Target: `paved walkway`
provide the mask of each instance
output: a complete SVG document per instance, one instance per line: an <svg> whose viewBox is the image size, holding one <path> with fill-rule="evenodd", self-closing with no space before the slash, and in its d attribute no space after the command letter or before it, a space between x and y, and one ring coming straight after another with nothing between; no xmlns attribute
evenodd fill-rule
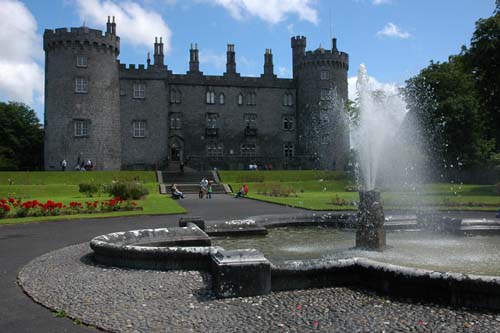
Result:
<svg viewBox="0 0 500 333"><path fill-rule="evenodd" d="M87 327L74 325L71 320L57 317L50 311L35 303L27 296L23 292L16 282L17 275L20 269L31 260L48 252L68 246L88 241L95 236L112 232L135 229L168 227L177 226L177 221L182 215L171 215L169 216L155 216L127 217L103 219L90 219L67 221L61 221L0 226L0 332L88 332L96 330ZM227 195L213 195L213 199L198 199L197 195L190 195L180 202L188 211L190 215L199 215L208 220L218 220L242 218L255 215L278 213L293 213L301 210L288 207L269 204L252 200L240 199L235 199Z"/></svg>
<svg viewBox="0 0 500 333"><path fill-rule="evenodd" d="M75 244L86 242L95 236L115 231L134 229L176 226L178 220L181 215L153 216L98 219L37 223L7 226L0 226L0 332L92 332L96 329L74 324L68 318L58 318L50 311L35 303L23 293L21 289L16 283L16 278L19 270L31 260L48 252ZM254 215L291 213L301 211L297 209L244 199L238 200L226 195L214 195L214 199L199 199L193 194L180 202L193 215L199 215L208 220L222 220L243 218ZM493 217L494 213L465 213L466 217Z"/></svg>

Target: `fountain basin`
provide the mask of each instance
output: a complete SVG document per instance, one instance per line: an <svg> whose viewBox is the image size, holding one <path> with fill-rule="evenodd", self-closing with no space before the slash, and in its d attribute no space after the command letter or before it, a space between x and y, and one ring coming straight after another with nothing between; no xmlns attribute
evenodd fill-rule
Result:
<svg viewBox="0 0 500 333"><path fill-rule="evenodd" d="M253 217L247 220L206 223L204 231L192 224L184 228L170 228L169 235L188 233L205 233L207 237L223 224L226 231L230 229L229 225L235 226L235 234L240 235L244 234L244 225L249 225L250 235L256 224L269 230L269 236L260 236L252 238L238 237L241 247L236 244L234 248L229 248L219 242L219 238L211 238L212 246L164 247L147 247L134 244L133 237L141 245L144 241L140 235L144 235L149 243L154 243L154 235L164 235L166 231L148 230L110 234L97 237L90 242L97 261L105 264L148 269L194 269L209 270L214 276L216 295L220 297L235 297L259 295L274 291L333 286L360 286L372 289L383 293L462 306L469 306L500 310L500 277L483 275L445 272L438 267L434 269L415 268L380 261L386 253L365 251L381 257L374 259L360 258L365 252L353 249L354 230L355 216L347 214L295 214L293 215L275 215ZM345 252L334 252L330 257L319 255L314 259L296 260L278 260L257 247L257 251L245 249L256 246L258 241L272 236L273 228L280 228L286 226L322 226L322 231L349 234L351 247L345 247ZM414 230L419 226L416 220L405 217L400 220L391 218L386 230L411 230L405 231L388 232L388 246L392 243L393 236L415 234ZM256 274L260 282L250 285L248 278L249 274ZM260 251L264 254L256 261L255 253ZM223 252L230 253L230 260L224 257ZM491 227L493 223L486 223L486 227ZM252 245L248 246L244 241L250 241ZM455 234L450 235L446 237L459 237ZM212 225L219 225L216 229L212 229ZM339 255L348 255L344 259ZM239 257L235 260L235 252ZM270 280L270 288L266 287Z"/></svg>

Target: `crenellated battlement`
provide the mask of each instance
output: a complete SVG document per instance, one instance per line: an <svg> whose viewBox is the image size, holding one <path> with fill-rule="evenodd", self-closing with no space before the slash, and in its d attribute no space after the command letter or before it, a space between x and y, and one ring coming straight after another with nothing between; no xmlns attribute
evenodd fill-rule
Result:
<svg viewBox="0 0 500 333"><path fill-rule="evenodd" d="M120 38L114 34L107 32L103 33L103 31L86 27L73 27L69 29L65 28L59 28L54 30L50 29L46 29L43 36L44 46L44 50L47 52L59 48L93 47L101 51L109 51L115 53L118 55L120 51Z"/></svg>
<svg viewBox="0 0 500 333"><path fill-rule="evenodd" d="M294 68L298 69L307 67L324 66L332 66L336 68L340 68L348 70L349 66L349 56L347 53L334 50L326 50L320 48L314 51L307 51L304 56L301 57L298 62L294 64Z"/></svg>

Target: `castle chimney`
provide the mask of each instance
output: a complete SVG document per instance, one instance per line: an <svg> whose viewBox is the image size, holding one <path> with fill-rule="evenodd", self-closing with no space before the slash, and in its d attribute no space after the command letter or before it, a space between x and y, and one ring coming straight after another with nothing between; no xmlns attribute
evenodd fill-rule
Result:
<svg viewBox="0 0 500 333"><path fill-rule="evenodd" d="M160 36L160 40L158 43L158 37L155 37L154 52L154 66L157 67L162 67L164 66L164 62L163 47L162 39Z"/></svg>
<svg viewBox="0 0 500 333"><path fill-rule="evenodd" d="M194 47L192 43L191 45L190 52L189 71L190 72L199 72L199 68L198 49L197 45L195 42Z"/></svg>
<svg viewBox="0 0 500 333"><path fill-rule="evenodd" d="M334 38L332 40L332 52L338 52L337 45L337 40L338 39Z"/></svg>
<svg viewBox="0 0 500 333"><path fill-rule="evenodd" d="M111 30L111 34L116 35L116 29L115 16L112 17Z"/></svg>
<svg viewBox="0 0 500 333"><path fill-rule="evenodd" d="M147 64L148 68L149 68L151 64L150 53L149 51L147 54Z"/></svg>
<svg viewBox="0 0 500 333"><path fill-rule="evenodd" d="M272 49L267 49L265 50L264 61L265 59L264 66L264 75L267 76L273 76L274 74Z"/></svg>
<svg viewBox="0 0 500 333"><path fill-rule="evenodd" d="M112 33L112 29L111 24L110 17L109 15L107 20L106 27L106 33L110 34Z"/></svg>
<svg viewBox="0 0 500 333"><path fill-rule="evenodd" d="M226 70L226 74L236 74L236 66L235 57L234 44L228 44L227 47L227 57Z"/></svg>

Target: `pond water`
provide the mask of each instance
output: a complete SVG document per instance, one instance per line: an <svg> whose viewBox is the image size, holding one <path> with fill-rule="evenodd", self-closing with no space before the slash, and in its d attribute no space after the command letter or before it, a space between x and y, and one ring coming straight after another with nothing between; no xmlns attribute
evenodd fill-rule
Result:
<svg viewBox="0 0 500 333"><path fill-rule="evenodd" d="M316 259L320 258L331 259L362 257L386 263L445 272L453 272L471 274L500 276L500 236L482 236L466 237L427 232L415 231L387 232L387 239L388 249L382 252L365 251L353 249L355 242L355 232L324 227L284 227L269 230L268 236L230 238L226 237L213 238L212 245L230 249L254 248L260 250L271 262L281 262L287 260L293 260Z"/></svg>

